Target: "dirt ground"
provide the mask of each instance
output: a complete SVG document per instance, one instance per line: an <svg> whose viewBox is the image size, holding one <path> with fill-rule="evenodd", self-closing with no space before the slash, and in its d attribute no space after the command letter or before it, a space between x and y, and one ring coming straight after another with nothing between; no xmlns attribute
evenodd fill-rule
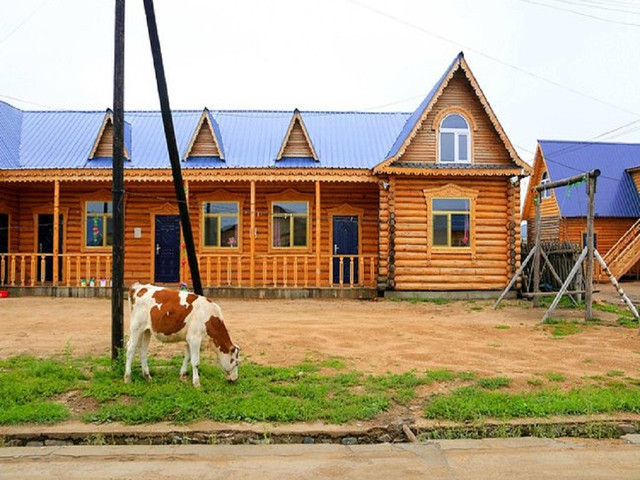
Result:
<svg viewBox="0 0 640 480"><path fill-rule="evenodd" d="M261 364L290 365L309 359L321 360L338 357L350 368L372 373L446 368L456 371L474 371L481 375L504 375L523 383L526 379L552 371L561 373L574 382L585 376L600 375L616 370L632 376L640 376L640 336L637 329L591 325L570 336L553 338L551 328L538 325L545 309L531 307L530 302L513 300L505 302L505 307L494 312L489 301L455 301L442 305L391 301L321 300L259 300L219 299L233 341L241 346L244 357ZM40 297L0 298L0 358L22 354L49 356L70 351L73 355L106 354L110 348L110 299L71 299ZM182 345L163 345L153 339L150 349L152 355L167 356L182 353ZM580 320L582 312L563 308L553 316ZM597 317L614 325L618 315L597 311ZM630 284L626 286L632 297L640 297L640 285ZM616 302L611 290L605 286L599 296ZM126 317L125 333L128 327L128 307Z"/></svg>

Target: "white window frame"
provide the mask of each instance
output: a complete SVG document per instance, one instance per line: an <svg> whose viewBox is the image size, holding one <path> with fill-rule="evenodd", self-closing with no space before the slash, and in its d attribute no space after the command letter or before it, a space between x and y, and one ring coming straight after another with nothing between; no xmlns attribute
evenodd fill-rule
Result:
<svg viewBox="0 0 640 480"><path fill-rule="evenodd" d="M549 175L547 171L546 171L542 173L542 174L540 182L540 186L551 182ZM542 199L547 199L552 197L552 193L551 189L547 189L542 191L542 196L541 194Z"/></svg>
<svg viewBox="0 0 640 480"><path fill-rule="evenodd" d="M438 134L439 152L439 157L438 159L439 163L452 164L471 164L471 130L469 126L469 122L462 113L454 112L456 113L451 113L445 116L440 123L439 136ZM454 133L454 161L448 161L442 160L442 133ZM457 115L464 119L467 125L467 129L459 128L455 128L441 127L446 120L446 119L453 115ZM467 136L467 159L461 160L459 157L459 136L463 134Z"/></svg>

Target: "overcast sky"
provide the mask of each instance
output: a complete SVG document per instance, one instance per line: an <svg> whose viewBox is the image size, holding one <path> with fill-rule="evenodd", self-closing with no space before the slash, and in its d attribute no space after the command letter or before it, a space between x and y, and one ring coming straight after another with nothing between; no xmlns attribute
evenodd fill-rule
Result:
<svg viewBox="0 0 640 480"><path fill-rule="evenodd" d="M637 51L640 41L640 1L626 0L388 0L156 0L156 10L172 108L323 110L413 111L461 49L505 130L525 160L530 162L537 138L640 142L640 63ZM0 99L24 109L106 109L112 104L114 1L107 0L0 0ZM142 1L128 0L126 12L126 67L125 103L127 109L159 109Z"/></svg>

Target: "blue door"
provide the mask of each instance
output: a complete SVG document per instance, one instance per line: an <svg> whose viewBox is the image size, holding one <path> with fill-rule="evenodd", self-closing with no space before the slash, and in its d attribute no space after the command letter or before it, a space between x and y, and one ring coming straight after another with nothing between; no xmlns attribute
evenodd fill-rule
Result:
<svg viewBox="0 0 640 480"><path fill-rule="evenodd" d="M180 224L178 215L156 215L155 226L155 282L170 283L177 283L180 279Z"/></svg>
<svg viewBox="0 0 640 480"><path fill-rule="evenodd" d="M359 252L358 225L358 216L333 216L333 283L340 283L340 261L342 256L342 275L343 283L352 283L357 284L359 279L358 272L358 257ZM353 261L353 279L351 279L351 265Z"/></svg>
<svg viewBox="0 0 640 480"><path fill-rule="evenodd" d="M54 226L53 222L54 216L51 214L38 214L38 253L50 254L53 253L54 233ZM45 257L44 268L45 268L44 277L44 281L49 282L53 280L53 257L49 255ZM63 252L63 216L59 215L59 252ZM37 281L42 280L42 263L38 257L37 264ZM58 266L59 278L62 279L63 267L63 257L58 257Z"/></svg>

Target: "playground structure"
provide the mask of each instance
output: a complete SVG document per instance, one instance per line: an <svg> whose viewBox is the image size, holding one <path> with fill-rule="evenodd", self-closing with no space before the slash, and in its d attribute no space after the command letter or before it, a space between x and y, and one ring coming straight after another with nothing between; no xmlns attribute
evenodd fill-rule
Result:
<svg viewBox="0 0 640 480"><path fill-rule="evenodd" d="M541 183L534 187L536 193L535 202L535 241L533 247L508 285L493 305L496 310L509 290L514 286L529 262L533 259L533 292L528 295L533 298L534 305L538 305L540 297L546 295L555 295L554 299L542 318L540 322L544 323L548 320L563 296L568 295L576 306L576 301L571 295L585 293L585 321L593 320L593 289L594 267L595 259L601 266L603 271L608 277L622 299L636 319L640 320L640 316L636 308L626 294L600 254L594 247L594 202L597 181L600 171L596 169L578 175L553 182ZM552 265L542 247L540 235L541 229L541 214L540 207L543 193L548 190L564 186L573 185L586 182L587 196L586 244L564 282L559 276ZM542 257L553 277L561 286L559 292L540 292L540 261ZM582 267L585 262L585 291L569 291L569 286L577 274L582 271Z"/></svg>

